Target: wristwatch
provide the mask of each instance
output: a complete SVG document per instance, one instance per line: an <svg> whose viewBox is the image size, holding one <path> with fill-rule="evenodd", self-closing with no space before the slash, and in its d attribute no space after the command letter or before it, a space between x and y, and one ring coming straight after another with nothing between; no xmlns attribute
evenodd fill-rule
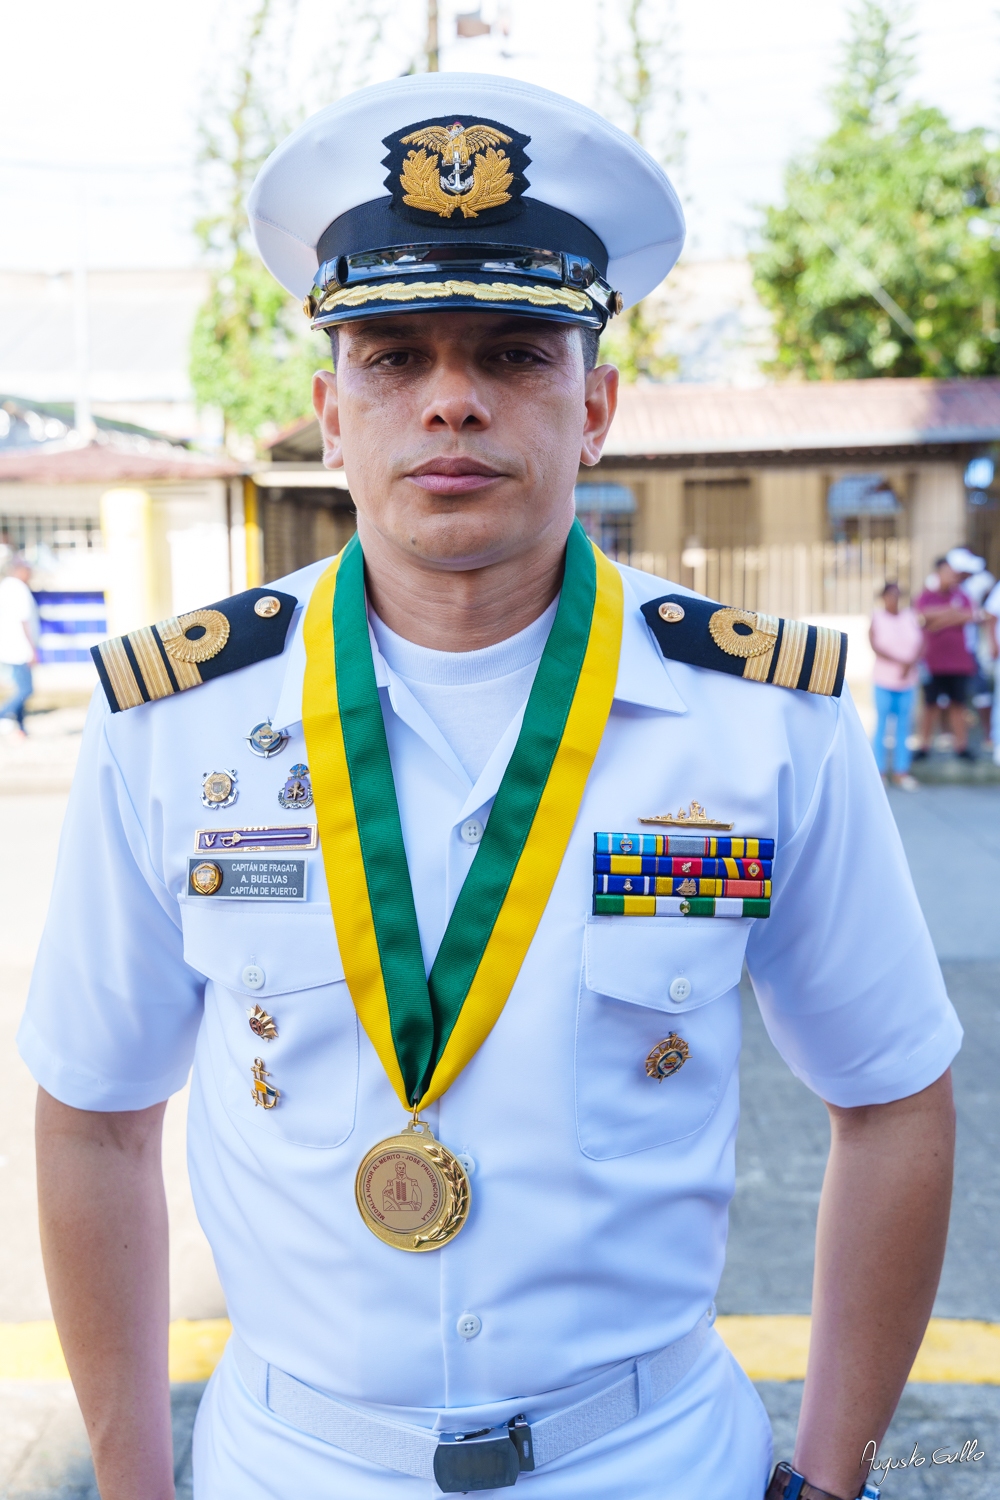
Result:
<svg viewBox="0 0 1000 1500"><path fill-rule="evenodd" d="M793 1469L789 1463L781 1462L776 1466L763 1500L842 1500L842 1497L834 1496L829 1492L809 1483L804 1476ZM880 1500L881 1491L878 1486L868 1480L856 1500Z"/></svg>

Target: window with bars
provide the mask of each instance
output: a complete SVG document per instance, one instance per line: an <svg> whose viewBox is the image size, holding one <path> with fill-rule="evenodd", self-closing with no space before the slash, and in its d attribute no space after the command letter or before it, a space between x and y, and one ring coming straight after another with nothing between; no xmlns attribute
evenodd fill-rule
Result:
<svg viewBox="0 0 1000 1500"><path fill-rule="evenodd" d="M56 551L77 549L94 550L102 546L100 523L96 517L79 517L32 516L0 514L0 542L19 552L41 545Z"/></svg>

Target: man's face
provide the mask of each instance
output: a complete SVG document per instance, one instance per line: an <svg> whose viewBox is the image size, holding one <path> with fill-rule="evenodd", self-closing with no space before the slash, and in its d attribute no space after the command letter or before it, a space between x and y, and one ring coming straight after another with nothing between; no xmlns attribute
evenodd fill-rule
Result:
<svg viewBox="0 0 1000 1500"><path fill-rule="evenodd" d="M940 592L947 593L953 591L958 585L962 577L968 575L960 575L948 563L941 563L936 570L939 580Z"/></svg>
<svg viewBox="0 0 1000 1500"><path fill-rule="evenodd" d="M363 541L374 532L388 546L432 570L465 571L525 555L548 540L562 544L573 519L573 490L580 463L597 463L615 407L618 374L611 367L585 372L579 331L573 326L499 314L458 311L399 315L346 324L341 328L337 374L318 373L313 394L324 437L326 465L346 469Z"/></svg>

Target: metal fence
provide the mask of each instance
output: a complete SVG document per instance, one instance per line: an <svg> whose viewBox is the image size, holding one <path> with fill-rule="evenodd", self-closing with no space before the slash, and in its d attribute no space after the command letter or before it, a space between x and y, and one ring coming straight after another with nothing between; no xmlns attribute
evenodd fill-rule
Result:
<svg viewBox="0 0 1000 1500"><path fill-rule="evenodd" d="M710 549L695 547L675 552L617 552L618 561L672 580L727 605L786 616L870 614L876 596L887 581L898 581L905 594L909 591L911 564L909 539L893 539Z"/></svg>

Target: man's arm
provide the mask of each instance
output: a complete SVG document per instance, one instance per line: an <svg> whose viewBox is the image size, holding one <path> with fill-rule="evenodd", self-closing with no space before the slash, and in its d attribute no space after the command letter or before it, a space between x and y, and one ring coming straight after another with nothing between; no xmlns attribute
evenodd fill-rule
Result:
<svg viewBox="0 0 1000 1500"><path fill-rule="evenodd" d="M852 1108L830 1106L832 1140L818 1217L811 1342L794 1465L813 1484L847 1500L857 1495L869 1471L861 1461L866 1442L881 1440L893 1414L930 1316L944 1255L951 1198L955 1127L950 1071L914 1096L883 1105Z"/></svg>
<svg viewBox="0 0 1000 1500"><path fill-rule="evenodd" d="M161 1138L164 1103L134 1112L99 1113L70 1108L39 1088L36 1121L37 1161L42 1250L53 1312L92 1447L102 1500L172 1500L174 1493L167 1348L168 1324L168 1228L161 1160Z"/></svg>

